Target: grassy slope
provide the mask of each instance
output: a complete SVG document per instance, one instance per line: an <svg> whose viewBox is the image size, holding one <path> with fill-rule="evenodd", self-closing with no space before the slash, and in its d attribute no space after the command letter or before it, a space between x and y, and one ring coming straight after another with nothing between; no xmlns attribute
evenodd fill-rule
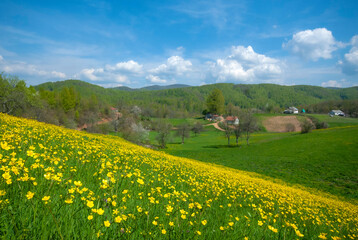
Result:
<svg viewBox="0 0 358 240"><path fill-rule="evenodd" d="M305 191L253 177L244 172L182 158L178 158L131 144L116 137L89 134L45 124L30 120L16 118L0 114L0 157L1 163L0 176L0 237L6 239L94 239L99 237L103 239L243 239L247 237L251 239L316 239L320 237L331 239L358 238L358 206L332 198L309 193Z"/></svg>
<svg viewBox="0 0 358 240"><path fill-rule="evenodd" d="M187 139L185 144L180 144L179 138L173 138L173 144L169 144L165 152L173 155L191 158L206 162L214 163L234 168L258 173L270 177L279 179L294 184L299 184L309 187L318 189L350 199L358 199L358 162L356 158L358 154L358 126L347 127L347 125L358 124L358 120L354 119L340 118L331 118L320 115L317 117L323 120L330 120L329 124L332 126L342 126L323 130L316 130L309 134L289 133L263 133L253 134L248 147L242 138L240 141L240 149L234 146L228 147L227 140L222 133L211 127L207 127L207 131L198 136ZM231 143L234 144L235 139L231 137ZM152 134L153 141L155 134Z"/></svg>

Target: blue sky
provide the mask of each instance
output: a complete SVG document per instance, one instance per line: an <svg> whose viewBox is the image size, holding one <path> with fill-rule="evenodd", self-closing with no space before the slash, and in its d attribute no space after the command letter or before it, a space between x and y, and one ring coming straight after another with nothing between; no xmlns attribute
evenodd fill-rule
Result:
<svg viewBox="0 0 358 240"><path fill-rule="evenodd" d="M68 79L78 79L106 87L124 86L141 87L155 84L164 85L176 83L194 85L192 86L222 82L241 83L273 83L285 85L314 85L328 87L348 87L358 85L358 1L353 0L329 1L226 1L101 1L89 0L35 1L1 0L0 5L0 71L25 79L28 85L35 85L49 81L58 81Z"/></svg>

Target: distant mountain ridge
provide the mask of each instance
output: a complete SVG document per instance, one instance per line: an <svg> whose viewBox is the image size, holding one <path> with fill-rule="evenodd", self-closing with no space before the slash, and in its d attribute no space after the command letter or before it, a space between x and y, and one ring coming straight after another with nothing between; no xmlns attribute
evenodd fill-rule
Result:
<svg viewBox="0 0 358 240"><path fill-rule="evenodd" d="M170 85L167 85L163 86L157 85L153 85L140 88L131 88L126 86L116 87L112 89L116 89L124 91L135 91L150 90L155 90L172 89L183 88L187 87L191 87L190 85L182 84L174 84Z"/></svg>

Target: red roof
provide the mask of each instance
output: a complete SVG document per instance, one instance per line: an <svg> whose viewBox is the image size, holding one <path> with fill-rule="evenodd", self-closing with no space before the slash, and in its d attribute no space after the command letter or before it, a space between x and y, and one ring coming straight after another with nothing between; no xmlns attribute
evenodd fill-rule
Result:
<svg viewBox="0 0 358 240"><path fill-rule="evenodd" d="M238 118L237 117L231 116L227 116L226 119L226 121L236 121L234 120Z"/></svg>

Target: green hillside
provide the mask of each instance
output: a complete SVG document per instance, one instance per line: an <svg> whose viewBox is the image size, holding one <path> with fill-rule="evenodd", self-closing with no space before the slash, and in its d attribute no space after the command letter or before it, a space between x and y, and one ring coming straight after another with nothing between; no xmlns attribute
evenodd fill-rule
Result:
<svg viewBox="0 0 358 240"><path fill-rule="evenodd" d="M218 88L223 92L226 104L231 103L242 108L255 108L263 110L269 110L275 108L284 108L288 106L305 106L331 100L354 100L358 99L358 87L345 88L339 89L332 89L314 86L284 86L272 84L250 84L252 85L240 84L224 83L192 87L156 90L151 90L125 91L117 89L108 89L77 80L69 80L65 81L46 83L36 86L35 89L42 89L54 91L59 91L64 87L74 87L76 91L80 93L82 97L88 97L92 94L97 95L98 99L110 104L114 105L120 102L132 105L138 105L142 107L154 109L165 108L168 110L179 111L199 114L205 109L205 99L213 89Z"/></svg>
<svg viewBox="0 0 358 240"><path fill-rule="evenodd" d="M332 128L316 130L309 134L291 133L278 133L260 132L254 133L250 139L250 145L247 147L244 137L240 139L238 148L235 143L235 136L231 137L231 145L227 146L227 140L223 133L211 126L206 126L206 131L197 136L193 135L182 144L180 137L174 137L163 151L172 155L194 159L226 166L232 168L256 173L270 178L279 179L287 183L298 184L356 201L358 197L358 163L357 159L358 149L358 120L351 118L333 118L329 124L333 126ZM152 131L151 136L154 145L156 133ZM330 117L322 116L318 116L324 120Z"/></svg>

